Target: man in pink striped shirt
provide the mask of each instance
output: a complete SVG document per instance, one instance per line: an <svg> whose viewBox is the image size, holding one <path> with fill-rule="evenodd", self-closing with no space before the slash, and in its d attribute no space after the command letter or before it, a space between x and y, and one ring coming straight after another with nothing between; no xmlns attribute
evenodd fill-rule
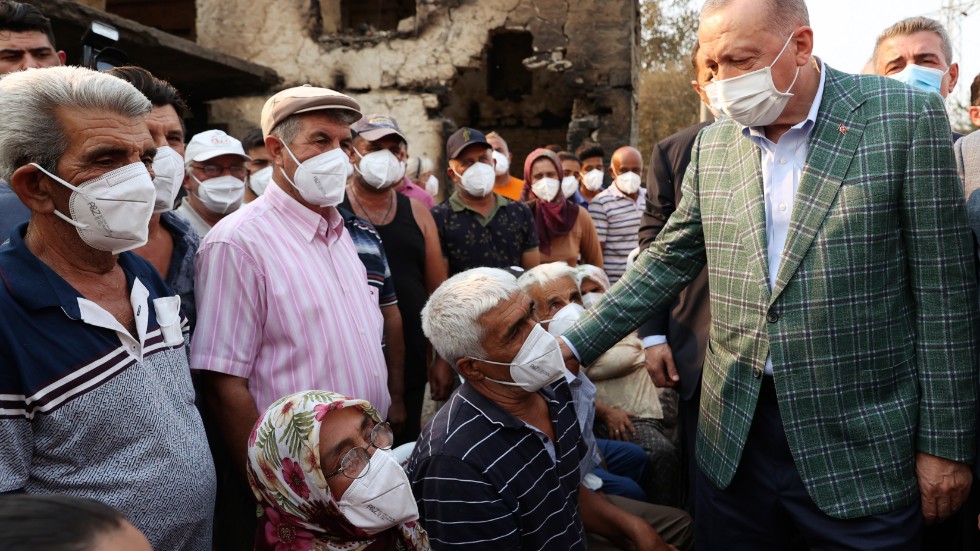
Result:
<svg viewBox="0 0 980 551"><path fill-rule="evenodd" d="M368 285L365 270L335 206L341 202L351 165L351 123L362 117L356 100L328 89L305 86L285 90L269 99L262 111L262 129L274 169L273 181L263 195L217 224L202 242L196 260L198 323L191 349L191 367L204 373L204 394L236 468L244 470L247 439L259 413L280 397L302 390L320 389L368 400L384 419L390 404L386 365L381 346L383 326L376 290Z"/></svg>

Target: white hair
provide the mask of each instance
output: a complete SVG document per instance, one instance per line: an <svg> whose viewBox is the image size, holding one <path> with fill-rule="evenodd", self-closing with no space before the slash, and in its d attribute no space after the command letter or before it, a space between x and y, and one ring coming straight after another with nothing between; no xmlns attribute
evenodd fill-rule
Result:
<svg viewBox="0 0 980 551"><path fill-rule="evenodd" d="M460 273L443 282L431 296L421 313L423 331L439 355L453 365L462 357L486 357L486 352L481 344L486 332L478 321L481 316L520 291L516 278L504 270L493 268L475 268Z"/></svg>
<svg viewBox="0 0 980 551"><path fill-rule="evenodd" d="M549 283L564 277L570 278L572 282L577 283L577 274L576 270L563 261L559 261L546 264L542 264L530 269L520 276L518 280L518 284L525 292L529 292L531 288Z"/></svg>
<svg viewBox="0 0 980 551"><path fill-rule="evenodd" d="M0 165L0 178L9 181L14 170L33 161L53 173L70 140L60 124L57 113L60 109L106 111L135 119L145 116L153 109L150 101L131 84L123 79L81 67L61 66L10 73L0 78Z"/></svg>
<svg viewBox="0 0 980 551"><path fill-rule="evenodd" d="M413 181L418 180L421 174L433 172L434 164L432 160L427 157L410 157L406 164L406 176Z"/></svg>
<svg viewBox="0 0 980 551"><path fill-rule="evenodd" d="M602 286L604 291L609 289L611 285L607 275L602 268L588 264L584 264L577 267L577 276L576 280L581 293L582 282L587 279L591 280Z"/></svg>

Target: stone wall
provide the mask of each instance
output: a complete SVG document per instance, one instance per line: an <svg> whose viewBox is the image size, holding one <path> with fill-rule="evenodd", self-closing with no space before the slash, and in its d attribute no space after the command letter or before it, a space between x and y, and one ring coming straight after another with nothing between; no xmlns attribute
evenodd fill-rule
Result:
<svg viewBox="0 0 980 551"><path fill-rule="evenodd" d="M552 143L573 147L587 139L597 140L609 150L635 140L635 62L638 31L638 0L416 0L416 15L402 20L391 30L340 29L341 0L197 0L197 41L202 45L274 68L285 81L285 86L307 83L338 89L359 99L366 112L390 112L410 137L410 154L428 156L441 163L444 139L458 126L472 126L486 131L497 130L510 142L514 158L514 174L520 174L523 157L532 147ZM490 93L488 60L494 35L508 37L530 32L532 48L522 65L530 72L529 88L521 94L494 98ZM238 134L258 121L263 98L239 98L212 102L211 121L227 124L231 132Z"/></svg>

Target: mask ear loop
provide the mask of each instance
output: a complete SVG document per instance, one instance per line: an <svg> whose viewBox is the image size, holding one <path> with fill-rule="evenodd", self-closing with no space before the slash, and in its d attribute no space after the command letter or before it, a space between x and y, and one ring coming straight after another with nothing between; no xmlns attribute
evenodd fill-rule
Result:
<svg viewBox="0 0 980 551"><path fill-rule="evenodd" d="M86 193L79 188L65 181L64 180L48 171L36 163L31 162L30 165L31 165L38 169L57 182L75 192L87 195ZM57 210L54 210L54 214L62 220L79 229L89 229L91 225L76 221Z"/></svg>
<svg viewBox="0 0 980 551"><path fill-rule="evenodd" d="M792 33L777 56L772 63L767 69L771 70L771 69L781 57L790 43L794 37L795 33ZM790 85L785 92L779 92L777 88L776 91L782 94L789 94L794 87L800 73L800 68L801 67L797 66L796 73L793 80Z"/></svg>

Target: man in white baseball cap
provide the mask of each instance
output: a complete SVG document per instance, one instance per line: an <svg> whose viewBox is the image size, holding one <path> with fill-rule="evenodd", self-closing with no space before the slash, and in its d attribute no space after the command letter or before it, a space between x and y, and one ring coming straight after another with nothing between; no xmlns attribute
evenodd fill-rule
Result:
<svg viewBox="0 0 980 551"><path fill-rule="evenodd" d="M240 141L217 129L199 133L192 138L185 149L185 174L183 186L188 194L177 211L186 217L200 236L204 237L217 222L240 207L243 200L248 171L244 163L252 159L245 153Z"/></svg>

